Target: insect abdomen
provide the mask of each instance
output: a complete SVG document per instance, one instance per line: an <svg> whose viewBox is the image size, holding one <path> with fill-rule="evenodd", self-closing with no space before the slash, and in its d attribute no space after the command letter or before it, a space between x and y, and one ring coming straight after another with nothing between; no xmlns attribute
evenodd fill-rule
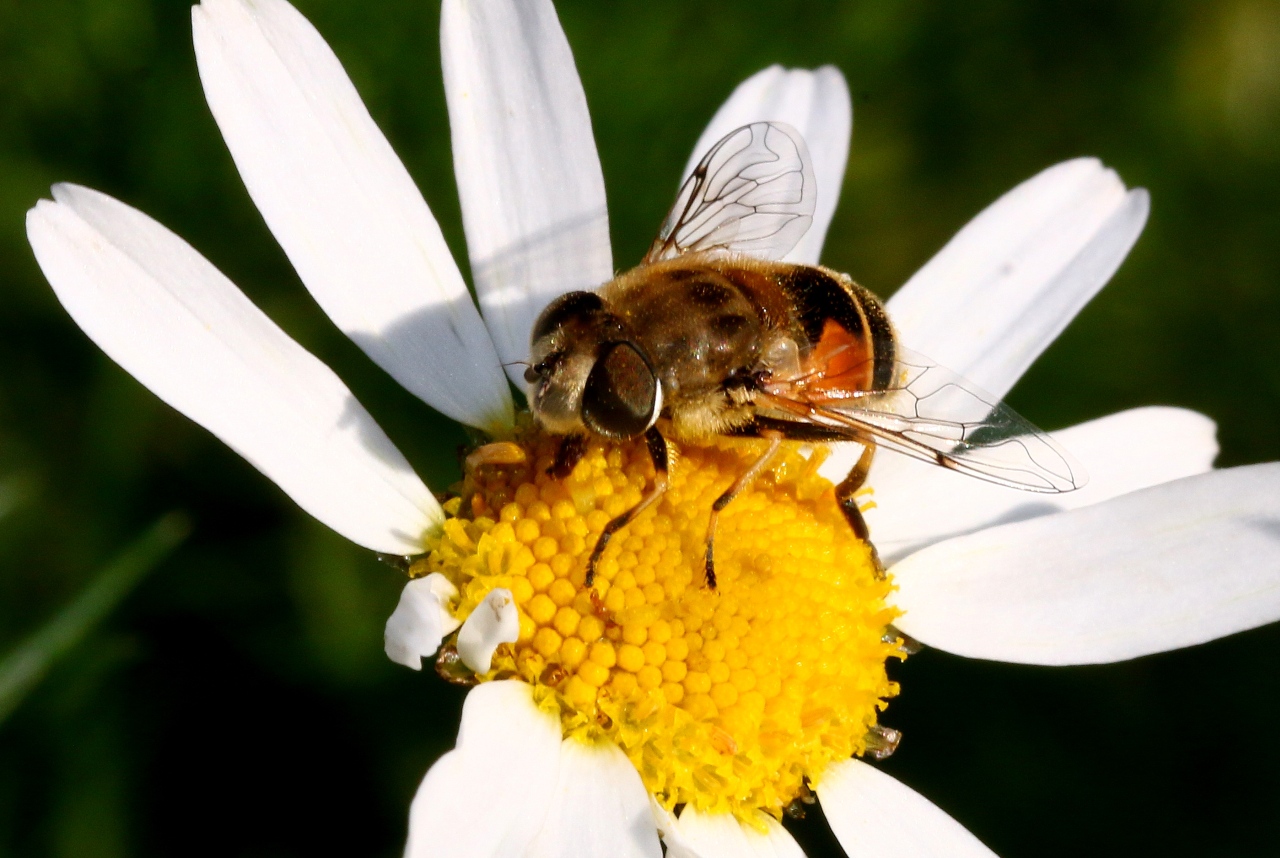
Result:
<svg viewBox="0 0 1280 858"><path fill-rule="evenodd" d="M790 270L779 278L779 284L788 293L810 345L809 357L821 359L824 367L831 360L833 350L842 352L835 358L847 365L859 364L865 368L865 380L859 389L882 390L889 386L893 378L894 353L892 328L878 297L845 276L824 268L808 266L790 266Z"/></svg>

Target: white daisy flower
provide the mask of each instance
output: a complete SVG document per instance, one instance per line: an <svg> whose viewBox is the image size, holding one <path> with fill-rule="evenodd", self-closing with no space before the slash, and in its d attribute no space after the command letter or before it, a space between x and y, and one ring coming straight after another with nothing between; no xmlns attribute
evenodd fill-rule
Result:
<svg viewBox="0 0 1280 858"><path fill-rule="evenodd" d="M387 628L387 654L414 669L440 649L439 672L458 681L486 680L467 695L457 746L430 769L411 808L408 855L662 855L724 855L801 853L777 817L816 796L846 851L859 856L990 855L977 839L915 792L855 757L891 752L896 736L877 717L897 689L884 668L912 640L974 658L1052 665L1116 661L1199 643L1280 618L1280 464L1213 471L1214 423L1173 407L1134 409L1054 434L1091 472L1092 482L1073 494L1029 496L885 454L875 461L867 518L888 577L834 511L824 473L844 476L843 452L787 453L721 517L717 592L692 583L709 503L749 458L735 441L682 448L668 495L603 554L595 589L584 588L581 558L604 521L634 502L649 475L636 448L595 444L565 480L542 473L550 442L518 421L504 365L518 384L534 315L559 293L595 287L614 276L601 172L574 60L549 0L444 0L442 51L456 167L478 311L423 199L319 33L284 0L207 0L193 10L196 53L209 103L252 198L320 306L373 360L435 409L502 440L468 464L466 491L443 508L340 379L279 329L191 246L140 212L90 189L61 184L28 214L28 234L39 263L69 314L105 352L159 396L230 444L322 523L372 551L421 557ZM1148 198L1092 159L1053 166L1005 195L970 223L887 304L902 339L1000 397L1117 269L1145 222ZM787 260L815 265L843 176L852 118L847 88L835 68L790 72L774 66L743 82L713 119L688 166L727 131L759 119L789 122L809 141L819 193L812 226Z"/></svg>

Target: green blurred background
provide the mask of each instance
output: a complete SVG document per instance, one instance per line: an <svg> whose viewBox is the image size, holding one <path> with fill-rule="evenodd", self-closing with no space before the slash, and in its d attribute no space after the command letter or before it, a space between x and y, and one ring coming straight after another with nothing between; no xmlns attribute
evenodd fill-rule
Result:
<svg viewBox="0 0 1280 858"><path fill-rule="evenodd" d="M382 656L381 629L402 584L396 573L303 516L273 485L201 429L168 409L100 354L64 315L36 267L24 237L23 214L58 179L90 184L142 208L188 238L294 336L338 370L433 487L452 483L462 431L398 388L332 327L303 289L249 201L200 94L184 0L0 0L0 655L35 633L166 511L186 510L193 533L0 721L0 856L393 856L401 849L408 804L420 775L453 741L461 694ZM1219 421L1223 466L1280 459L1280 3L1109 2L821 3L564 0L558 6L585 83L608 188L617 265L638 260L666 209L679 171L706 119L740 79L770 63L840 66L855 96L854 151L824 261L888 295L980 207L1044 166L1076 155L1095 154L1153 194L1152 220L1126 265L1009 397L1020 412L1049 429L1150 402L1194 407ZM1280 627L1118 666L1055 670L977 663L926 651L896 671L904 690L884 719L906 737L886 769L929 796L1004 856L1280 854ZM430 203L459 259L465 259L440 76L435 2L298 0L330 42ZM837 854L818 814L792 828L812 854Z"/></svg>

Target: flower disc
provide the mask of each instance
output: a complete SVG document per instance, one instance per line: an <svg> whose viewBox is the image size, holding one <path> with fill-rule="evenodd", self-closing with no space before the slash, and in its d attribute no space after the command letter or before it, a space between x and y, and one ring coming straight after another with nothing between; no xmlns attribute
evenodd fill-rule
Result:
<svg viewBox="0 0 1280 858"><path fill-rule="evenodd" d="M588 556L605 524L637 504L653 484L654 470L642 441L613 445L594 440L567 479L548 476L558 440L530 430L497 464L470 465L461 496L445 505L451 516L428 555L410 570L416 576L440 571L460 589L457 617L464 620L494 587L509 589L520 613L519 639L499 647L485 679L516 676L533 685L540 703L559 712L566 735L615 742L631 758L651 793L669 809L679 803L749 818L759 809L777 815L805 792L805 778L817 778L827 763L862 753L886 701L898 691L886 674L886 659L903 655L889 625L896 614L885 602L891 587L868 545L855 537L836 505L831 483L817 474L825 449L785 444L768 469L721 513L715 538L716 588L705 583L704 556L711 505L764 451L764 442L736 438L680 446L671 466L669 489L660 501L618 532L600 559L592 588L584 587Z"/></svg>

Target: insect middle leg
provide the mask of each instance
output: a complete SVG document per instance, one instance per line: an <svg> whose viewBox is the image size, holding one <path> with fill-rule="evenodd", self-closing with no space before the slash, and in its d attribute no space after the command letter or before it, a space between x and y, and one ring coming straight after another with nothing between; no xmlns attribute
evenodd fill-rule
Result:
<svg viewBox="0 0 1280 858"><path fill-rule="evenodd" d="M719 514L745 489L750 486L770 462L780 448L783 438L782 433L766 431L760 434L769 441L769 446L761 455L712 505L708 524L705 548L705 584L711 589L716 589L716 577L714 563L714 539Z"/></svg>
<svg viewBox="0 0 1280 858"><path fill-rule="evenodd" d="M858 538L869 546L878 577L883 577L884 569L877 552L869 537L869 529L854 496L866 481L876 449L874 443L865 443L863 451L850 473L835 487L835 496L837 504L853 532Z"/></svg>
<svg viewBox="0 0 1280 858"><path fill-rule="evenodd" d="M662 496L668 487L669 460L667 442L656 427L650 427L645 434L646 445L655 469L654 486L635 506L608 522L603 529L588 560L585 585L589 589L593 583L597 564L614 534L633 520Z"/></svg>

